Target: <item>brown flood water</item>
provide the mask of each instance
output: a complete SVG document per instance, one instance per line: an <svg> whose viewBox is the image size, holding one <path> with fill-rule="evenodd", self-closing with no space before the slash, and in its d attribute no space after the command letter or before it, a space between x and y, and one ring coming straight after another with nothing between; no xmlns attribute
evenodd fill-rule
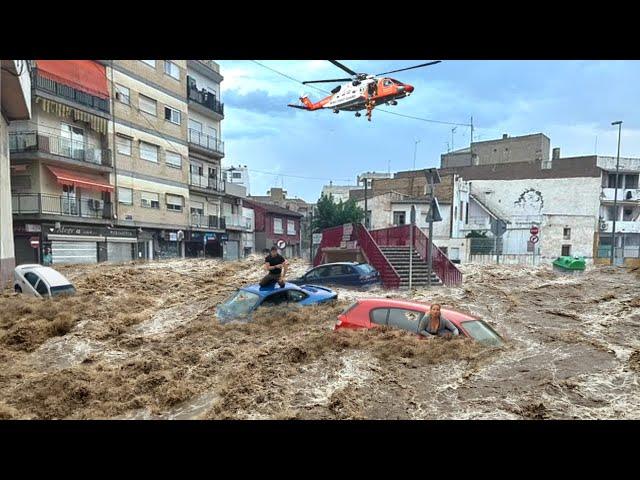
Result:
<svg viewBox="0 0 640 480"><path fill-rule="evenodd" d="M255 323L219 325L213 316L214 307L235 289L262 276L259 256L235 262L196 259L113 265L72 266L60 268L78 287L77 296L43 301L4 291L0 297L0 418L67 419L122 418L133 419L352 419L589 419L640 418L640 270L590 267L583 275L563 276L546 267L462 265L466 280L461 288L438 287L431 290L356 292L340 289L337 304L294 309L274 308L258 314ZM337 315L355 297L385 296L437 302L482 317L507 339L507 347L493 350L463 339L424 341L400 331L331 331ZM306 264L293 260L291 278L305 271Z"/></svg>

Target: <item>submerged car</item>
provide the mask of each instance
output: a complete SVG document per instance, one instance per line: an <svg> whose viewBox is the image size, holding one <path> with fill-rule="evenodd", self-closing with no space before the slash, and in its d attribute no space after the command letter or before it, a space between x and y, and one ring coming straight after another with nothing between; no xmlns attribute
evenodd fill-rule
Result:
<svg viewBox="0 0 640 480"><path fill-rule="evenodd" d="M17 266L14 270L14 290L18 293L22 293L43 298L52 297L64 294L74 294L76 290L69 280L60 273L52 268L36 264L27 264Z"/></svg>
<svg viewBox="0 0 640 480"><path fill-rule="evenodd" d="M384 299L360 299L351 305L340 314L334 329L347 328L376 328L382 326L388 326L398 328L418 335L419 322L424 316L429 314L431 305L400 300ZM452 322L459 331L460 335L471 338L480 342L496 346L504 345L504 341L497 332L485 322L479 319L463 313L448 309L441 309L441 315Z"/></svg>
<svg viewBox="0 0 640 480"><path fill-rule="evenodd" d="M379 272L370 265L366 263L348 262L338 262L336 263L323 264L311 269L298 279L291 280L291 282L299 285L313 283L313 284L336 285L349 287L366 288L382 284Z"/></svg>
<svg viewBox="0 0 640 480"><path fill-rule="evenodd" d="M233 294L224 302L216 308L216 314L221 324L238 319L251 319L251 313L260 307L286 304L309 305L332 301L337 298L337 293L327 288L314 285L304 285L300 286L287 282L283 288L277 284L267 287L260 287L257 283L240 289Z"/></svg>

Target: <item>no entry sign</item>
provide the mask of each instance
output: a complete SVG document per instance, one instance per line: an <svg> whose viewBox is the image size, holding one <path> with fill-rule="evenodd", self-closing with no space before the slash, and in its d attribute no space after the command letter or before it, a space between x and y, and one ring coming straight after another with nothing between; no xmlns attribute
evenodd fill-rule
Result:
<svg viewBox="0 0 640 480"><path fill-rule="evenodd" d="M539 231L539 229L538 227L534 225L535 226L531 226L530 230L530 234L536 236L534 235L538 235Z"/></svg>
<svg viewBox="0 0 640 480"><path fill-rule="evenodd" d="M32 236L34 237L30 237L30 244L32 248L38 248L40 243L38 237Z"/></svg>

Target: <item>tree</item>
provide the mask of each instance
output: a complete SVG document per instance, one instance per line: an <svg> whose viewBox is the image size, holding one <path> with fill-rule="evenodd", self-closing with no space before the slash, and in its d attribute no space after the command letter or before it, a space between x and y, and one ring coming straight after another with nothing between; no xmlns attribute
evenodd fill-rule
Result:
<svg viewBox="0 0 640 480"><path fill-rule="evenodd" d="M355 204L355 200L351 199L343 203L341 199L338 203L335 203L332 195L323 196L318 200L312 226L313 231L318 231L348 223L360 223L364 218L364 210Z"/></svg>

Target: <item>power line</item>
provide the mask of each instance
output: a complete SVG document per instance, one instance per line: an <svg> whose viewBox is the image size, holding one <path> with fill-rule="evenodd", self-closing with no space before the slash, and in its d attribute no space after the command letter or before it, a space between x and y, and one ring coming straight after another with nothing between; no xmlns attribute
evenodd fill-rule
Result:
<svg viewBox="0 0 640 480"><path fill-rule="evenodd" d="M286 174L269 172L247 168L248 171L258 173L270 175L278 177L287 177L303 179L328 181L340 181L349 182L353 180L348 179L341 179L321 177L314 177L302 176Z"/></svg>
<svg viewBox="0 0 640 480"><path fill-rule="evenodd" d="M449 125L470 127L472 125L469 124L450 122L428 119L398 113L380 109L376 109L379 111L403 117L417 120L432 123L444 124ZM329 94L330 92L326 91L314 86L305 84L301 81L279 71L254 60L250 60L253 62L284 77L302 85L311 87L324 93Z"/></svg>

